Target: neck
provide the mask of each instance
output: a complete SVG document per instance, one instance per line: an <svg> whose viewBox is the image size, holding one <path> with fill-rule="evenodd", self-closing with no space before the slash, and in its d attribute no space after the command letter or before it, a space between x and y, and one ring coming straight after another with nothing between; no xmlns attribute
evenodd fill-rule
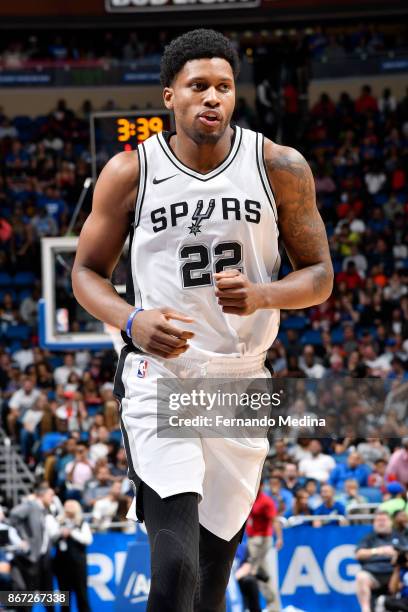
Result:
<svg viewBox="0 0 408 612"><path fill-rule="evenodd" d="M228 127L217 142L211 142L197 143L189 136L181 130L171 137L170 142L170 146L177 157L182 163L198 172L205 173L209 172L218 166L227 156L231 148L232 139L234 132L232 128Z"/></svg>

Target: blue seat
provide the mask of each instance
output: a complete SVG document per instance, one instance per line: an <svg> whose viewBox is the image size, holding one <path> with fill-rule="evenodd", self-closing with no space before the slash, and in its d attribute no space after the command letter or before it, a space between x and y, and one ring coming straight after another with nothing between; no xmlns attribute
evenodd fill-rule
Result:
<svg viewBox="0 0 408 612"><path fill-rule="evenodd" d="M57 432L50 432L43 435L41 442L40 448L42 453L50 452L51 451L61 444L68 438L68 434L65 434Z"/></svg>
<svg viewBox="0 0 408 612"><path fill-rule="evenodd" d="M365 497L368 503L379 503L383 501L383 498L381 490L375 487L360 487L359 492L363 497Z"/></svg>
<svg viewBox="0 0 408 612"><path fill-rule="evenodd" d="M378 205L382 206L383 205L388 201L388 197L387 194L382 193L379 193L375 194L373 199L374 199L375 204Z"/></svg>
<svg viewBox="0 0 408 612"><path fill-rule="evenodd" d="M26 271L28 272L18 272L14 277L14 285L20 287L25 287L34 285L36 279L35 275L31 272Z"/></svg>
<svg viewBox="0 0 408 612"><path fill-rule="evenodd" d="M8 340L25 340L29 338L30 332L30 327L26 325L11 325L6 329L5 335Z"/></svg>
<svg viewBox="0 0 408 612"><path fill-rule="evenodd" d="M342 344L344 340L344 333L342 328L336 328L332 330L331 335L331 339L334 344Z"/></svg>
<svg viewBox="0 0 408 612"><path fill-rule="evenodd" d="M102 412L102 405L100 404L91 404L86 406L88 414L88 415L93 417L94 416L97 414Z"/></svg>
<svg viewBox="0 0 408 612"><path fill-rule="evenodd" d="M11 276L8 273L4 272L0 272L0 287L7 287L12 285L13 284L13 280Z"/></svg>
<svg viewBox="0 0 408 612"><path fill-rule="evenodd" d="M109 439L110 441L115 442L119 444L122 444L122 434L120 430L115 430L111 432L110 431Z"/></svg>
<svg viewBox="0 0 408 612"><path fill-rule="evenodd" d="M290 329L301 330L305 329L305 328L307 324L307 320L305 317L299 316L290 316L281 321L281 328L285 330Z"/></svg>
<svg viewBox="0 0 408 612"><path fill-rule="evenodd" d="M301 343L304 344L319 345L322 343L321 332L318 330L307 330L303 335L301 339Z"/></svg>
<svg viewBox="0 0 408 612"><path fill-rule="evenodd" d="M10 343L9 348L11 354L21 349L21 342L17 341L14 341Z"/></svg>
<svg viewBox="0 0 408 612"><path fill-rule="evenodd" d="M20 302L24 300L25 298L30 297L32 293L30 289L24 289L18 292L18 299Z"/></svg>

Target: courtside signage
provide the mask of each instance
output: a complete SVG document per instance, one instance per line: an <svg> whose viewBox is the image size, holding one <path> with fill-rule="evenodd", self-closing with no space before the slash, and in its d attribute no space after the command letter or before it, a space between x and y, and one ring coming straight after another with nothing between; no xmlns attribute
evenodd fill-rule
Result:
<svg viewBox="0 0 408 612"><path fill-rule="evenodd" d="M105 0L105 7L107 12L131 12L146 11L150 12L157 11L179 10L192 9L213 9L217 8L221 9L236 8L250 8L260 6L261 0Z"/></svg>

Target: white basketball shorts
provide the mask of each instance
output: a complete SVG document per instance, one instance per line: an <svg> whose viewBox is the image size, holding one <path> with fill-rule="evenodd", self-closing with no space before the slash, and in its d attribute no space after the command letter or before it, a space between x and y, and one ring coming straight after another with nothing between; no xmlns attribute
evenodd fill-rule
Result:
<svg viewBox="0 0 408 612"><path fill-rule="evenodd" d="M199 506L199 522L207 529L227 542L241 529L249 514L257 494L264 462L269 450L268 438L158 438L157 433L157 380L162 377L167 378L270 378L270 373L264 366L265 355L253 357L213 359L205 364L180 357L169 360L124 350L115 380L115 389L121 387L121 423L129 467L129 477L136 485L142 481L156 491L161 498L185 492L197 492L201 499ZM135 498L127 517L137 521Z"/></svg>

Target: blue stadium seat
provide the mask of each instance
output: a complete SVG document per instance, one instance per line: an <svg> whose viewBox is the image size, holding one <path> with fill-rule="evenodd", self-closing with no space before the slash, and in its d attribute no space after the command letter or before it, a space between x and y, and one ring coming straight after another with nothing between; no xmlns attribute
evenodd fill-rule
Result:
<svg viewBox="0 0 408 612"><path fill-rule="evenodd" d="M384 205L388 201L388 197L387 194L381 193L379 193L374 195L374 201L376 205L380 205L380 206Z"/></svg>
<svg viewBox="0 0 408 612"><path fill-rule="evenodd" d="M22 289L18 294L18 301L20 302L24 300L26 298L31 296L32 292L30 289Z"/></svg>
<svg viewBox="0 0 408 612"><path fill-rule="evenodd" d="M11 276L8 273L4 272L0 272L0 287L7 287L12 285L13 284L13 280Z"/></svg>
<svg viewBox="0 0 408 612"><path fill-rule="evenodd" d="M17 351L21 349L21 342L17 341L13 341L13 343L12 341L9 347L11 355L12 354Z"/></svg>
<svg viewBox="0 0 408 612"><path fill-rule="evenodd" d="M336 328L332 330L331 335L331 339L334 344L342 344L344 340L344 333L342 328Z"/></svg>
<svg viewBox="0 0 408 612"><path fill-rule="evenodd" d="M4 335L9 340L25 340L29 338L30 334L30 327L26 325L10 325L7 329Z"/></svg>
<svg viewBox="0 0 408 612"><path fill-rule="evenodd" d="M86 406L88 414L88 415L93 417L94 416L98 413L103 412L103 409L102 404L91 404Z"/></svg>
<svg viewBox="0 0 408 612"><path fill-rule="evenodd" d="M14 277L14 285L20 287L22 286L25 287L34 285L36 279L35 275L31 272L26 271L28 272L18 272Z"/></svg>
<svg viewBox="0 0 408 612"><path fill-rule="evenodd" d="M378 503L382 502L383 497L380 489L375 487L360 487L359 490L359 494L360 494L364 497L365 497L368 503Z"/></svg>
<svg viewBox="0 0 408 612"><path fill-rule="evenodd" d="M282 343L285 347L287 343L287 336L286 332L284 332L280 327L280 330L277 336L277 340L278 338Z"/></svg>
<svg viewBox="0 0 408 612"><path fill-rule="evenodd" d="M119 443L117 444L122 444L122 434L120 430L113 430L115 431L111 431L109 437L109 441Z"/></svg>
<svg viewBox="0 0 408 612"><path fill-rule="evenodd" d="M321 332L318 330L307 330L303 335L301 339L301 343L304 344L319 345L322 343Z"/></svg>
<svg viewBox="0 0 408 612"><path fill-rule="evenodd" d="M49 452L53 450L62 443L68 438L68 434L64 434L59 432L50 432L43 435L41 442L40 449L42 453Z"/></svg>
<svg viewBox="0 0 408 612"><path fill-rule="evenodd" d="M285 330L290 329L301 330L305 329L305 328L307 324L307 320L305 317L301 316L290 316L281 321L281 328Z"/></svg>

